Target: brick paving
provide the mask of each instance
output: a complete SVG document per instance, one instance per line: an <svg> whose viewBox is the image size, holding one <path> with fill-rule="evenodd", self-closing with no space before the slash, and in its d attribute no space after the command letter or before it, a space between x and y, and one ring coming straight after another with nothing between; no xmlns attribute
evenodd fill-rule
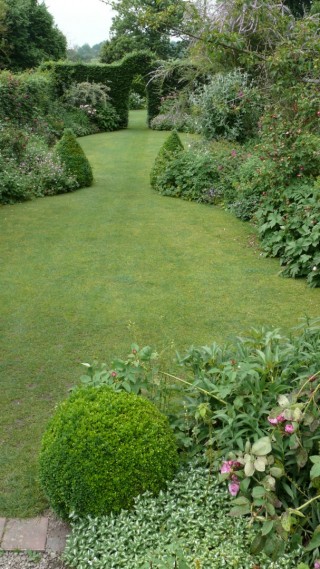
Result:
<svg viewBox="0 0 320 569"><path fill-rule="evenodd" d="M22 551L55 552L61 553L64 549L67 535L70 531L69 527L61 522L44 517L38 517L30 519L12 519L0 518L0 549L7 552L14 551Z"/></svg>

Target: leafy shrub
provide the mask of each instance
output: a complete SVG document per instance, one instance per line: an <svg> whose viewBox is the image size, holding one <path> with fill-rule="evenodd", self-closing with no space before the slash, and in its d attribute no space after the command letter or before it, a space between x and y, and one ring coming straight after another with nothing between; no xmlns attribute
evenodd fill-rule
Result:
<svg viewBox="0 0 320 569"><path fill-rule="evenodd" d="M300 382L295 389L279 396L273 407L269 408L268 418L264 417L264 422L269 424L267 436L253 442L247 441L243 452L229 455L230 460L225 462L220 470L229 481L229 490L233 496L240 495L234 502L234 507L230 512L234 515L251 515L258 533L253 543L256 553L264 549L272 559L277 559L283 554L289 537L291 537L291 546L305 545L304 559L309 562L320 556L319 522L320 524L319 505L320 458L319 453L320 434L319 423L319 390L320 369L317 373L309 375Z"/></svg>
<svg viewBox="0 0 320 569"><path fill-rule="evenodd" d="M9 159L10 158L5 159L0 155L0 166L1 170L0 183L0 204L12 204L16 202L21 202L32 199L34 197L30 181L27 176L22 176L17 166L16 162L13 158Z"/></svg>
<svg viewBox="0 0 320 569"><path fill-rule="evenodd" d="M40 115L44 116L49 112L51 104L54 98L53 91L53 86L50 74L37 71L31 71L22 73L14 74L8 71L2 71L0 74L0 116L22 126L29 124L31 119Z"/></svg>
<svg viewBox="0 0 320 569"><path fill-rule="evenodd" d="M173 131L163 144L156 158L153 166L151 171L150 178L151 186L155 189L157 189L157 184L158 178L165 170L169 162L173 160L183 149L182 143L176 131Z"/></svg>
<svg viewBox="0 0 320 569"><path fill-rule="evenodd" d="M110 102L110 98L108 94L110 90L110 86L100 83L92 83L87 81L73 84L66 90L63 96L63 100L68 109L78 109L86 114L90 122L97 126L97 131L112 131L119 127L119 117L115 109Z"/></svg>
<svg viewBox="0 0 320 569"><path fill-rule="evenodd" d="M72 107L79 107L82 105L88 105L92 107L103 107L110 99L109 94L110 88L105 84L85 81L78 83L74 83L64 92L63 99L66 104Z"/></svg>
<svg viewBox="0 0 320 569"><path fill-rule="evenodd" d="M131 91L129 97L129 109L132 110L138 110L145 109L146 107L146 98L142 96L138 93L134 91Z"/></svg>
<svg viewBox="0 0 320 569"><path fill-rule="evenodd" d="M186 152L180 152L173 160L169 161L163 173L158 176L157 181L157 190L163 195L183 198L181 199L210 203L214 203L219 200L219 196L215 188L219 175L209 154L205 152L200 153L190 150Z"/></svg>
<svg viewBox="0 0 320 569"><path fill-rule="evenodd" d="M146 491L156 494L165 486L167 480L173 477L177 467L178 459L175 442L167 420L151 402L126 392L116 393L108 387L93 388L89 387L74 392L69 399L62 403L49 424L43 439L40 461L40 480L51 505L58 514L66 519L72 511L81 516L89 514L94 516L118 511L132 506L134 497Z"/></svg>
<svg viewBox="0 0 320 569"><path fill-rule="evenodd" d="M193 114L195 114L199 130L208 140L224 138L233 141L244 141L255 136L257 130L258 120L261 113L261 107L258 93L249 82L248 74L235 70L228 73L217 73L208 84L204 85L192 96L191 100L193 104Z"/></svg>
<svg viewBox="0 0 320 569"><path fill-rule="evenodd" d="M176 130L180 132L196 132L196 130L190 108L188 97L182 90L180 93L173 93L161 99L161 104L158 115L152 119L150 127L155 130Z"/></svg>
<svg viewBox="0 0 320 569"><path fill-rule="evenodd" d="M116 130L119 126L119 117L114 107L108 102L101 108L97 108L96 112L93 117L93 121L97 126L99 131L107 132Z"/></svg>
<svg viewBox="0 0 320 569"><path fill-rule="evenodd" d="M0 143L1 155L0 162L2 174L0 184L0 204L10 204L48 195L53 195L75 190L78 186L76 179L66 171L59 158L48 146L45 140L40 137L30 133L30 131L16 127L13 123L8 123L5 128L0 129Z"/></svg>
<svg viewBox="0 0 320 569"><path fill-rule="evenodd" d="M90 164L71 129L66 129L63 136L56 146L55 151L65 166L67 171L70 175L74 176L79 187L86 187L91 185L93 181L93 177Z"/></svg>
<svg viewBox="0 0 320 569"><path fill-rule="evenodd" d="M224 567L232 567L236 569L251 569L255 566L265 569L292 569L296 567L296 554L287 553L276 563L270 562L265 555L254 556L250 554L249 547L254 535L251 528L242 520L227 516L230 505L230 497L207 468L193 462L180 472L168 486L167 491L154 498L147 494L136 498L133 510L129 512L123 511L116 517L112 516L73 521L72 533L67 540L64 558L70 566L85 569L90 566L94 569L127 569L131 567L135 569L171 569L175 567L179 569L220 569Z"/></svg>
<svg viewBox="0 0 320 569"><path fill-rule="evenodd" d="M268 256L279 257L283 276L296 277L307 277L307 281L312 287L320 286L320 184L310 185L300 183L289 186L282 192L271 192L265 195L256 214L256 218L263 248Z"/></svg>

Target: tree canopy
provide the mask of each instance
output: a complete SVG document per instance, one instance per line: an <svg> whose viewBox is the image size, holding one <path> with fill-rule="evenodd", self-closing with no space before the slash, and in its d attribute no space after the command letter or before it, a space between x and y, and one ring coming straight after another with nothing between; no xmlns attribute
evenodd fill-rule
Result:
<svg viewBox="0 0 320 569"><path fill-rule="evenodd" d="M170 0L165 0L161 4L155 0L111 0L104 3L110 4L117 13L113 20L111 31L111 39L105 42L101 52L101 61L108 63L118 60L128 53L137 50L150 50L161 59L167 59L171 57L177 57L181 48L184 47L184 43L171 41L168 25L160 25L154 26L149 24L146 17L150 10L156 16L170 7ZM175 13L175 20L179 19L178 13ZM179 15L182 16L182 10Z"/></svg>
<svg viewBox="0 0 320 569"><path fill-rule="evenodd" d="M66 39L62 32L55 26L53 17L48 11L44 3L40 3L36 0L0 0L1 51L0 52L0 68L6 68L18 71L38 66L41 62L47 59L51 59L56 60L65 57L67 44Z"/></svg>

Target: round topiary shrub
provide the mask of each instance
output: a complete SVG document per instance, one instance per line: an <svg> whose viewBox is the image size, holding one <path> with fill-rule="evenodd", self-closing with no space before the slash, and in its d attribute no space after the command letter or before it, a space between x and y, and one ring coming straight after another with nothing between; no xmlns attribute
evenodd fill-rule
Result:
<svg viewBox="0 0 320 569"><path fill-rule="evenodd" d="M167 419L152 403L141 397L123 392L114 392L111 388L104 386L99 388L89 387L76 390L71 396L58 407L44 435L40 455L40 481L51 506L59 516L66 519L72 511L81 516L90 515L97 516L130 508L136 496L146 491L157 494L175 474L178 464L178 458L175 440Z"/></svg>
<svg viewBox="0 0 320 569"><path fill-rule="evenodd" d="M65 129L64 133L62 137L55 147L55 151L65 166L68 173L75 177L79 187L86 187L91 185L93 181L93 176L90 164L85 154L77 140L75 135L71 129Z"/></svg>
<svg viewBox="0 0 320 569"><path fill-rule="evenodd" d="M161 147L159 152L156 158L150 174L150 179L151 185L154 189L158 189L157 185L157 181L159 177L164 173L169 162L170 162L180 153L185 150L177 132L178 131L172 131L172 132Z"/></svg>

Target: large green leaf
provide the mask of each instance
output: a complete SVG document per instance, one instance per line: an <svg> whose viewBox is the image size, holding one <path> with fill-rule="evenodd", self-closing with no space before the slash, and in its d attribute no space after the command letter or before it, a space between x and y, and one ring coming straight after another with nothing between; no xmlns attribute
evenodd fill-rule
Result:
<svg viewBox="0 0 320 569"><path fill-rule="evenodd" d="M261 438L252 445L252 449L251 450L252 454L256 455L257 456L264 456L268 454L272 451L272 448L270 440L268 436L266 436Z"/></svg>

